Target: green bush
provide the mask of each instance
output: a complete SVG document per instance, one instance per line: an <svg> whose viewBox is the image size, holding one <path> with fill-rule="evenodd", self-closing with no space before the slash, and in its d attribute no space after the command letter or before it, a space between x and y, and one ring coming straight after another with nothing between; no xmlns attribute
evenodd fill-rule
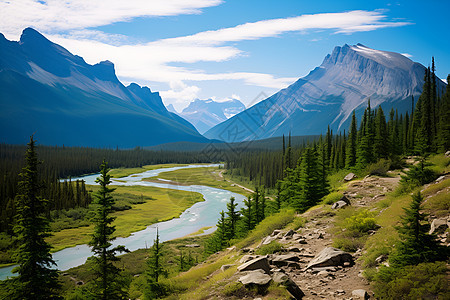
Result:
<svg viewBox="0 0 450 300"><path fill-rule="evenodd" d="M424 263L414 266L409 266L399 269L394 268L382 267L378 273L374 275L374 288L375 296L380 299L450 299L450 291L446 274L447 268L445 262L436 262L434 263Z"/></svg>
<svg viewBox="0 0 450 300"><path fill-rule="evenodd" d="M409 171L406 172L406 176L402 176L401 181L402 188L406 190L411 190L415 187L423 185L431 182L436 179L436 175L434 171L428 168L426 168L424 164L420 163L411 167Z"/></svg>
<svg viewBox="0 0 450 300"><path fill-rule="evenodd" d="M371 164L366 167L365 172L366 173L370 175L374 175L385 176L387 175L387 171L389 170L391 166L391 162L389 160L381 159L378 162Z"/></svg>
<svg viewBox="0 0 450 300"><path fill-rule="evenodd" d="M373 213L368 211L369 210L360 210L357 214L345 219L345 228L356 236L358 236L371 230L375 230L378 227L375 221L374 215Z"/></svg>
<svg viewBox="0 0 450 300"><path fill-rule="evenodd" d="M355 237L342 237L340 238L335 238L333 242L333 247L349 252L354 252L360 249L364 246L364 242L363 239Z"/></svg>
<svg viewBox="0 0 450 300"><path fill-rule="evenodd" d="M327 195L322 198L322 204L332 204L338 201L343 197L343 193L341 192L333 192Z"/></svg>
<svg viewBox="0 0 450 300"><path fill-rule="evenodd" d="M280 251L284 248L283 247L278 241L272 241L272 242L266 245L261 246L256 252L257 255L263 255L272 254Z"/></svg>

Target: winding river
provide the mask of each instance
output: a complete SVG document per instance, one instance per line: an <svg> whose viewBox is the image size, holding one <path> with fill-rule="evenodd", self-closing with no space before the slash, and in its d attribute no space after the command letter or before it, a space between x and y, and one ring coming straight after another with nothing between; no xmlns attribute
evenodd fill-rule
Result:
<svg viewBox="0 0 450 300"><path fill-rule="evenodd" d="M120 245L124 245L131 251L152 246L156 233L156 227L158 227L161 241L166 241L183 237L195 232L204 227L213 226L217 223L220 211L226 210L226 204L232 196L236 198L236 202L241 206L245 196L225 190L199 185L176 185L172 183L142 181L143 179L156 176L163 172L173 171L183 169L205 167L216 167L220 165L212 164L210 165L192 165L151 170L116 179L112 179L112 185L139 186L146 186L195 192L202 194L205 201L196 203L182 213L179 217L163 222L156 223L149 226L145 229L131 234L128 238L118 238L113 241L113 246ZM53 253L53 258L57 264L57 269L63 271L84 264L87 258L92 255L90 248L86 245L79 245L74 247L64 249L60 251ZM14 266L0 268L0 281L9 277L14 276L11 272ZM71 180L83 179L89 185L96 185L95 180L100 174L96 174L75 178ZM208 231L211 232L214 228Z"/></svg>

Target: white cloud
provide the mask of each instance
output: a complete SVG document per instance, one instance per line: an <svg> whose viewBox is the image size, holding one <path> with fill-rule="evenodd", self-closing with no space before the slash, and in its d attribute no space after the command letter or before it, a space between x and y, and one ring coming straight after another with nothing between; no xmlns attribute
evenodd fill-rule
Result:
<svg viewBox="0 0 450 300"><path fill-rule="evenodd" d="M128 37L121 35L111 35L90 28L122 21L128 21L136 17L167 16L171 15L199 13L201 8L219 5L221 0L130 0L126 1L120 0L48 0L44 4L30 0L19 0L9 1L0 0L0 31L15 36L23 27L31 26L46 33L50 39L85 59L89 63L93 64L106 59L111 61L115 64L117 75L130 81L159 82L170 84L171 90L161 92L162 97L181 101L194 99L201 90L195 85L186 86L185 81L240 80L249 85L278 89L285 87L297 79L290 77L275 77L270 74L247 72L209 73L203 70L174 65L180 63L190 64L200 62L222 62L244 55L235 43L246 40L255 40L267 37L276 37L288 32L297 32L306 33L319 30L330 30L334 33L343 33L348 34L358 31L376 30L382 28L404 26L408 22L389 22L386 15L379 11L356 11L303 15L295 17L265 20L214 30L201 32L192 35L158 40L147 43L133 43Z"/></svg>
<svg viewBox="0 0 450 300"><path fill-rule="evenodd" d="M219 5L223 1L219 0L128 0L47 0L43 1L29 0L0 0L0 19L1 24L0 31L7 34L8 36L13 35L18 36L24 27L32 27L44 32L53 33L70 30L90 28L129 20L138 17L170 16L184 14L193 14L200 13L202 8Z"/></svg>
<svg viewBox="0 0 450 300"><path fill-rule="evenodd" d="M408 53L402 53L400 54L408 58L412 58L414 56Z"/></svg>

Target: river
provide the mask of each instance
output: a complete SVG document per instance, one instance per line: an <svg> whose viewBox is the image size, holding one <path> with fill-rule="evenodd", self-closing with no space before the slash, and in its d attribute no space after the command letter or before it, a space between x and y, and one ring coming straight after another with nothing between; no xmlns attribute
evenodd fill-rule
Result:
<svg viewBox="0 0 450 300"><path fill-rule="evenodd" d="M131 234L129 237L116 239L112 242L113 246L120 245L124 245L131 251L151 246L156 236L156 227L158 227L161 242L183 237L195 232L204 227L213 226L217 223L220 211L226 210L226 204L231 197L235 197L237 203L241 206L245 197L242 195L225 190L199 185L177 185L170 183L162 183L143 181L142 179L156 176L163 172L167 172L182 169L205 167L217 167L217 164L209 165L190 165L186 166L156 169L134 174L124 177L113 179L111 185L140 186L146 186L195 192L202 194L205 201L196 203L182 213L179 217L163 222L156 223L149 226L145 229ZM84 264L87 258L93 255L87 245L79 245L74 247L64 249L60 251L53 253L53 258L57 265L57 269L63 271ZM86 184L91 185L96 185L95 180L100 174L96 174L73 178L71 180L85 180ZM10 272L15 266L0 268L0 281L8 278L14 275Z"/></svg>

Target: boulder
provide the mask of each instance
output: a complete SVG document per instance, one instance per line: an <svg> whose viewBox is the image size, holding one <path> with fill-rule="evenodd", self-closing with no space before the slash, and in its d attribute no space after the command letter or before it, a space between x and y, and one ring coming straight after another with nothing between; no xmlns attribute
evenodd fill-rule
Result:
<svg viewBox="0 0 450 300"><path fill-rule="evenodd" d="M244 255L240 260L239 262L242 264L243 264L260 256L250 255Z"/></svg>
<svg viewBox="0 0 450 300"><path fill-rule="evenodd" d="M272 277L274 282L278 283L285 286L287 290L291 295L294 299L302 299L305 295L303 292L293 280L286 274L282 272L274 272L274 273Z"/></svg>
<svg viewBox="0 0 450 300"><path fill-rule="evenodd" d="M277 236L268 236L262 240L261 245L267 245L271 243L273 241L277 239Z"/></svg>
<svg viewBox="0 0 450 300"><path fill-rule="evenodd" d="M353 290L352 293L352 297L358 299L368 299L369 297L368 293L365 290L361 289L356 289L358 290Z"/></svg>
<svg viewBox="0 0 450 300"><path fill-rule="evenodd" d="M442 219L434 219L431 224L431 228L430 229L429 234L438 233L436 234L444 233L447 229L449 227L448 224L447 219L446 219L440 218Z"/></svg>
<svg viewBox="0 0 450 300"><path fill-rule="evenodd" d="M331 208L334 209L340 209L348 205L349 204L344 201L340 200L334 203L333 204Z"/></svg>
<svg viewBox="0 0 450 300"><path fill-rule="evenodd" d="M332 266L337 266L342 265L346 262L353 263L353 257L348 253L338 249L330 247L325 248L317 255L311 260L306 269L312 268Z"/></svg>
<svg viewBox="0 0 450 300"><path fill-rule="evenodd" d="M344 181L350 181L356 178L357 177L354 173L350 173L348 174L344 177Z"/></svg>
<svg viewBox="0 0 450 300"><path fill-rule="evenodd" d="M346 197L348 196L344 195L340 198L340 201L344 201L345 202L349 205L351 205L350 200Z"/></svg>
<svg viewBox="0 0 450 300"><path fill-rule="evenodd" d="M271 258L270 262L271 264L279 267L284 266L286 266L293 262L299 262L300 260L298 256L292 253L288 254L278 255L273 255Z"/></svg>
<svg viewBox="0 0 450 300"><path fill-rule="evenodd" d="M189 245L185 245L185 247L192 248L196 248L201 246L198 244L187 244Z"/></svg>
<svg viewBox="0 0 450 300"><path fill-rule="evenodd" d="M296 233L295 231L291 229L292 230L290 230L283 236L285 239L288 238L292 238L292 236Z"/></svg>
<svg viewBox="0 0 450 300"><path fill-rule="evenodd" d="M222 265L221 270L223 272L232 267L236 265L234 264L224 264L226 265Z"/></svg>
<svg viewBox="0 0 450 300"><path fill-rule="evenodd" d="M446 151L445 154L446 157L450 157L450 150L448 151Z"/></svg>
<svg viewBox="0 0 450 300"><path fill-rule="evenodd" d="M271 276L270 276L263 271L261 270L251 270L253 271L248 271L246 275L240 277L239 280L242 284L247 285L252 284L261 285L265 285L269 283L272 279Z"/></svg>
<svg viewBox="0 0 450 300"><path fill-rule="evenodd" d="M258 269L262 270L266 273L269 274L271 269L268 260L264 255L263 257L259 257L249 261L241 265L237 268L240 272L247 271L258 270Z"/></svg>

